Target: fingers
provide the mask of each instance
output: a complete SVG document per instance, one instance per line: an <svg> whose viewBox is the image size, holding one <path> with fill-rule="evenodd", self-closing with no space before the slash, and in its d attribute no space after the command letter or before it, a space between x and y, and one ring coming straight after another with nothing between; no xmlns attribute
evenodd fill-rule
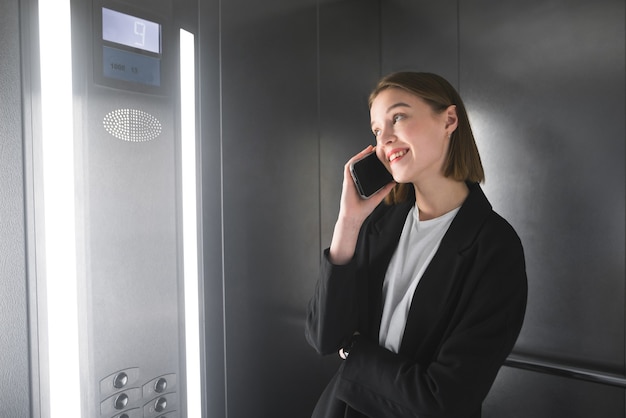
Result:
<svg viewBox="0 0 626 418"><path fill-rule="evenodd" d="M344 181L351 180L351 176L350 169L351 164L356 161L375 151L375 147L369 144L367 147L349 159L344 166ZM355 192L356 194L356 187Z"/></svg>
<svg viewBox="0 0 626 418"><path fill-rule="evenodd" d="M372 195L367 201L367 205L371 207L371 210L380 204L391 191L395 187L396 183L392 181L377 192Z"/></svg>
<svg viewBox="0 0 626 418"><path fill-rule="evenodd" d="M352 163L360 159L369 154L373 151L374 147L372 145L368 145L368 146L357 154L352 157L345 163L344 168L344 185L348 184L352 186L351 188L354 189L355 196L357 193L353 183L352 182L352 177L350 171L350 167Z"/></svg>

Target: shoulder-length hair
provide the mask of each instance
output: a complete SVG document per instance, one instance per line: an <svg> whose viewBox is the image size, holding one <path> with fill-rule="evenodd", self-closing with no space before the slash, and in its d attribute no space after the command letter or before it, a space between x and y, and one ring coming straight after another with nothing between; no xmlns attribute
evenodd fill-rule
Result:
<svg viewBox="0 0 626 418"><path fill-rule="evenodd" d="M437 113L444 112L450 105L456 105L458 124L451 136L446 159L443 169L444 176L460 181L476 183L484 181L484 171L463 101L458 93L447 80L437 74L422 72L397 72L388 75L381 79L376 87L369 96L369 103L370 109L373 102L380 92L389 88L400 88L422 99ZM386 202L390 204L398 203L406 200L409 194L408 184L398 184L386 198Z"/></svg>

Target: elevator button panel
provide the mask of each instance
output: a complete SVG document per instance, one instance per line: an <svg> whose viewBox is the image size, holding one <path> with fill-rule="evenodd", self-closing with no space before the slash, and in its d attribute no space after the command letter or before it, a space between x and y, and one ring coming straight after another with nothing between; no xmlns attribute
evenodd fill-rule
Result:
<svg viewBox="0 0 626 418"><path fill-rule="evenodd" d="M72 73L74 77L74 110L77 221L82 227L76 243L82 249L77 264L80 280L81 348L81 406L88 418L174 418L181 415L185 399L181 396L184 343L182 317L184 302L180 292L183 288L182 215L178 209L181 190L179 153L181 145L179 125L180 51L179 4L172 0L72 0Z"/></svg>
<svg viewBox="0 0 626 418"><path fill-rule="evenodd" d="M130 367L112 373L100 381L101 418L179 418L178 378L176 373L167 373L154 377L144 376L140 368L136 367Z"/></svg>

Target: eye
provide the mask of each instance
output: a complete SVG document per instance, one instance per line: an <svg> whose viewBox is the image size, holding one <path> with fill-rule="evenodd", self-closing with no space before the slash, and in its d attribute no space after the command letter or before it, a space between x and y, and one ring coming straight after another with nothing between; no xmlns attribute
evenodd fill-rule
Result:
<svg viewBox="0 0 626 418"><path fill-rule="evenodd" d="M395 114L393 117L393 122L394 124L399 121L405 118L407 116L403 114Z"/></svg>
<svg viewBox="0 0 626 418"><path fill-rule="evenodd" d="M373 129L372 132L375 137L378 137L380 135L381 131L380 129Z"/></svg>

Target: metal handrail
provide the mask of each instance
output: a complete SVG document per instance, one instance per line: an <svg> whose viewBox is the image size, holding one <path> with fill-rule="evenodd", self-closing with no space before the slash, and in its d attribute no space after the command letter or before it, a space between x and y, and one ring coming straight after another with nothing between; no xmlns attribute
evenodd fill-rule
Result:
<svg viewBox="0 0 626 418"><path fill-rule="evenodd" d="M626 388L626 376L573 366L539 359L531 356L516 354L511 354L505 362L505 366L548 374L560 376L597 383L605 385L614 386L622 388Z"/></svg>

